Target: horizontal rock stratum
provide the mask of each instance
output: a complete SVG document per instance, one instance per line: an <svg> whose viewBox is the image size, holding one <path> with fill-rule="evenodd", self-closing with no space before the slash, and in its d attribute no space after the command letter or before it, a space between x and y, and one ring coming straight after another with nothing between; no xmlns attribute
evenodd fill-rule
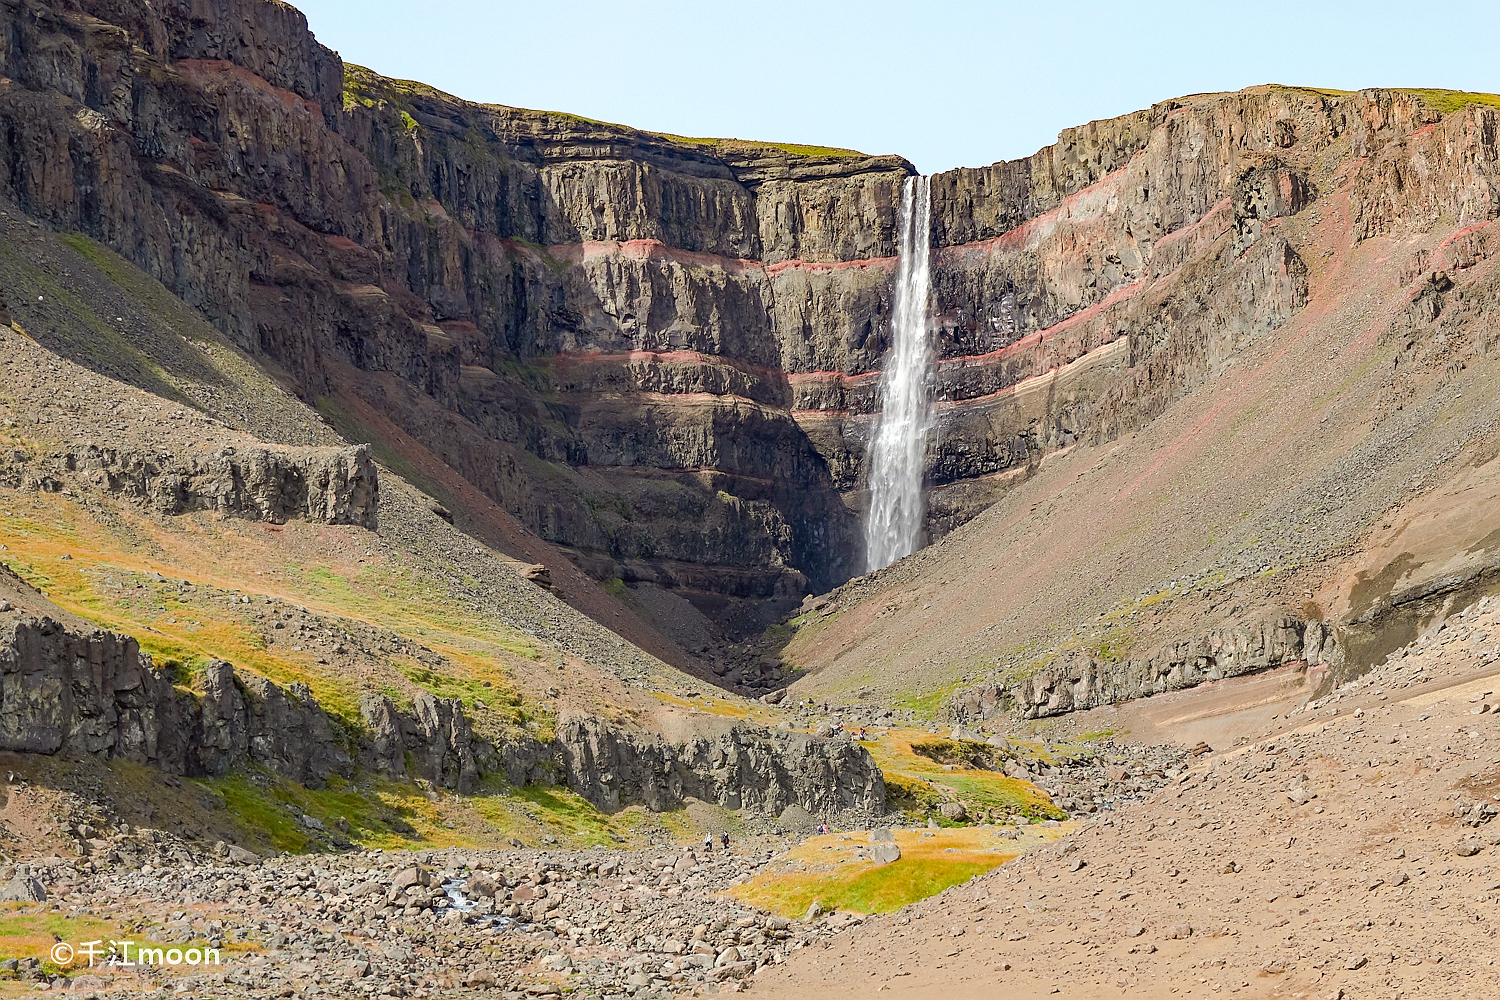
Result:
<svg viewBox="0 0 1500 1000"><path fill-rule="evenodd" d="M913 167L901 158L726 140L688 141L568 116L476 104L349 65L315 41L296 11L262 0L206 5L174 0L144 8L18 0L1 58L5 161L0 194L50 225L84 232L123 254L256 353L287 369L307 397L359 398L390 422L364 430L404 457L441 460L596 577L674 588L726 625L749 606L762 623L803 596L843 582L862 564L857 527L876 369L887 346L897 193ZM1340 163L1363 162L1351 224L1359 235L1388 231L1410 213L1441 211L1475 221L1490 215L1491 110L1476 106L1441 118L1417 97L1383 90L1344 94L1269 87L1164 102L1142 112L1069 130L1033 157L934 177L932 230L942 419L929 456L934 536L967 521L1006 488L1003 473L1028 469L1052 450L1129 434L1251 339L1283 325L1307 303L1307 263L1275 224L1333 188ZM1382 154L1393 139L1431 125L1433 162L1473 162L1470 180L1449 185Z"/></svg>

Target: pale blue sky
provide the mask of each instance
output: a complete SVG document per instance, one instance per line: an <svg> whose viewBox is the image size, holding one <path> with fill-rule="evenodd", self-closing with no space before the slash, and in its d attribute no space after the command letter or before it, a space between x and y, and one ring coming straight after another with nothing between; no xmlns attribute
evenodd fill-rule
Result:
<svg viewBox="0 0 1500 1000"><path fill-rule="evenodd" d="M1263 0L1232 4L1074 0L1066 4L949 2L918 4L815 2L710 3L675 0L291 0L306 13L318 38L350 60L391 76L418 79L468 99L569 112L655 131L829 145L905 155L924 171L979 165L1033 153L1065 127L1129 112L1169 97L1271 82L1348 89L1370 86L1425 86L1500 93L1500 2L1403 3Z"/></svg>

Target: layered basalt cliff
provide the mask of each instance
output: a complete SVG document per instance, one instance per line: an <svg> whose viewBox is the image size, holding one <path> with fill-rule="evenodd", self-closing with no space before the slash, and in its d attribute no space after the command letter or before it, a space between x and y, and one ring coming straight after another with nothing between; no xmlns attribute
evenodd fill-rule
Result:
<svg viewBox="0 0 1500 1000"><path fill-rule="evenodd" d="M367 445L344 448L253 448L242 452L229 445L210 453L176 455L162 451L151 453L90 443L55 454L31 454L18 450L0 456L0 483L20 488L56 491L72 480L102 492L138 500L163 515L178 515L195 510L208 510L249 520L277 523L295 520L376 528L379 499L378 473Z"/></svg>
<svg viewBox="0 0 1500 1000"><path fill-rule="evenodd" d="M144 268L337 413L353 400L377 409L404 433L385 446L426 448L599 578L675 587L725 624L749 603L773 615L857 572L863 460L888 333L898 186L913 168L901 158L720 140L684 140L566 116L474 104L347 65L314 41L297 12L265 0L234 3L1 0L0 194L53 226L86 231ZM1030 159L938 175L932 183L940 429L929 453L933 535L964 522L1048 451L1134 429L1254 337L1283 323L1306 302L1306 264L1274 222L1303 208L1345 162L1392 174L1403 203L1360 204L1360 226L1373 231L1408 213L1491 198L1481 165L1464 186L1438 186L1387 148L1400 135L1433 157L1494 161L1491 110L1474 108L1443 117L1408 95L1263 89L1180 100L1072 130Z"/></svg>

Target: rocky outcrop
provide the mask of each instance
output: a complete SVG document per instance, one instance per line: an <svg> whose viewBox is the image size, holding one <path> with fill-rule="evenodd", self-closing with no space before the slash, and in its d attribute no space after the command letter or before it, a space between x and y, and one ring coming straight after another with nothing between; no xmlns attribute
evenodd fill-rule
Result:
<svg viewBox="0 0 1500 1000"><path fill-rule="evenodd" d="M415 696L410 716L400 714L387 696L366 691L361 700L361 712L369 733L368 758L381 773L393 778L420 777L436 786L467 794L474 791L482 775L474 751L475 739L459 699L437 698L424 690Z"/></svg>
<svg viewBox="0 0 1500 1000"><path fill-rule="evenodd" d="M600 807L611 810L639 802L656 811L678 807L686 797L775 816L793 804L819 816L856 808L879 815L885 811L885 781L867 751L849 739L830 739L740 725L716 738L701 737L676 745L650 734L620 731L593 719L572 719L563 724L557 738L569 786Z"/></svg>
<svg viewBox="0 0 1500 1000"><path fill-rule="evenodd" d="M255 764L313 787L320 787L332 774L351 775L354 762L305 686L296 684L285 690L261 677L238 678L228 663L213 660L202 670L202 694L190 693L174 685L174 678L154 667L132 638L102 631L81 635L46 617L15 620L0 636L0 750L49 754L68 752L101 759L124 758L185 776L219 776L240 765Z"/></svg>
<svg viewBox="0 0 1500 1000"><path fill-rule="evenodd" d="M371 740L367 757L374 769L391 778L418 777L462 793L471 792L485 773L502 774L512 785L563 784L607 812L638 804L658 812L678 808L688 797L774 816L792 804L822 816L851 809L880 814L885 810L884 780L867 751L848 739L829 739L741 725L716 738L700 737L676 744L644 730L617 726L588 715L564 719L550 743L516 733L493 742L473 736L461 702L419 693L410 715L402 714L386 696L370 693L360 705Z"/></svg>
<svg viewBox="0 0 1500 1000"><path fill-rule="evenodd" d="M367 693L360 704L368 736L354 737L332 722L304 684L281 687L262 677L237 675L230 663L211 660L196 678L200 691L185 690L141 653L135 639L103 631L83 635L45 617L15 620L0 637L0 750L44 754L68 753L104 760L120 757L186 776L220 776L252 764L314 788L335 775L350 777L360 765L392 778L418 778L465 795L475 792L486 770L503 774L515 784L562 783L607 811L638 803L657 810L675 808L687 797L774 815L793 803L821 815L853 808L881 814L885 803L884 780L868 753L855 743L741 726L717 739L696 738L678 746L645 732L616 728L591 717L566 721L550 743L519 735L492 743L475 736L460 701L418 692L408 715L381 694Z"/></svg>
<svg viewBox="0 0 1500 1000"><path fill-rule="evenodd" d="M233 517L276 523L298 520L330 524L350 524L373 530L377 527L378 473L367 445L345 448L223 448L212 453L175 455L164 452L152 454L89 443L55 455L31 456L19 450L0 456L0 481L12 486L55 491L67 480L106 493L121 495L143 503L162 514L177 515L196 510L214 511Z"/></svg>
<svg viewBox="0 0 1500 1000"><path fill-rule="evenodd" d="M1290 664L1337 669L1345 656L1334 628L1321 622L1285 618L1253 628L1238 627L1216 631L1194 639L1171 643L1144 656L1115 660L1080 650L1065 654L1023 678L973 687L957 693L946 706L946 714L958 723L973 722L1008 713L1028 719L1060 715L1191 687L1207 682L1250 674Z"/></svg>

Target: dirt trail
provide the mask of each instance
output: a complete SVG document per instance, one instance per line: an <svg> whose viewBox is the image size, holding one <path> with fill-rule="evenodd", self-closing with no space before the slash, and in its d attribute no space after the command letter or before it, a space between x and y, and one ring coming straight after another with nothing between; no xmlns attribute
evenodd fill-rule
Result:
<svg viewBox="0 0 1500 1000"><path fill-rule="evenodd" d="M1221 739L1193 770L1137 807L1100 815L1075 836L898 913L876 918L827 946L795 952L788 964L759 973L752 992L764 996L953 996L1022 998L1047 996L1444 997L1495 995L1500 989L1500 824L1489 821L1500 804L1500 601L1488 599L1397 654L1367 677L1299 710L1291 677L1267 676L1089 714L1142 724L1141 739L1192 739L1213 730ZM1260 704L1232 713L1233 697Z"/></svg>

